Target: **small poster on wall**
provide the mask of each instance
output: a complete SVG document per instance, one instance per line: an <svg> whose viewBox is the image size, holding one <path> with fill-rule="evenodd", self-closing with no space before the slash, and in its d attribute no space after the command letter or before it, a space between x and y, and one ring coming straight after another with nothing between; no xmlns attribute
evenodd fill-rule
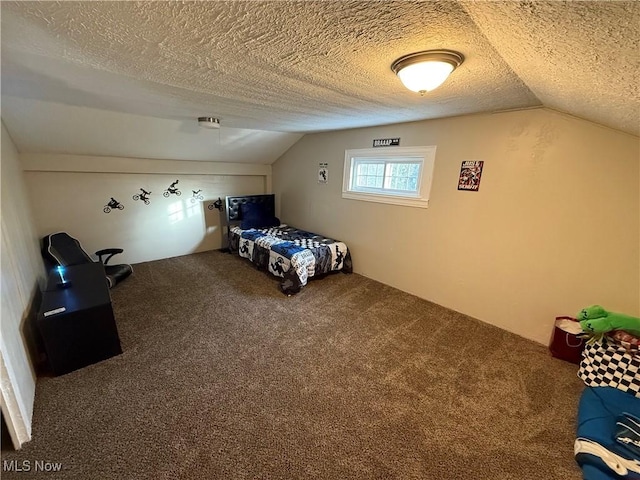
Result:
<svg viewBox="0 0 640 480"><path fill-rule="evenodd" d="M463 161L461 167L458 186L458 190L473 191L478 191L482 173L484 161L470 160L472 161Z"/></svg>
<svg viewBox="0 0 640 480"><path fill-rule="evenodd" d="M380 147L399 146L400 144L400 139L399 137L397 138L375 139L373 141L373 147Z"/></svg>
<svg viewBox="0 0 640 480"><path fill-rule="evenodd" d="M323 184L327 184L328 182L328 163L319 163L318 179L318 183Z"/></svg>

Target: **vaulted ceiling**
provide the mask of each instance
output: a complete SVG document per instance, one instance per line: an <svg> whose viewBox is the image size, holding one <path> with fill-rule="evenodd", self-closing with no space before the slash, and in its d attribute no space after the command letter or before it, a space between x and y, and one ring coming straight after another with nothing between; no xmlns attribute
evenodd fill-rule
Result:
<svg viewBox="0 0 640 480"><path fill-rule="evenodd" d="M308 1L98 2L2 2L2 118L20 150L131 156L163 157L159 148L130 147L128 151L71 141L68 137L92 128L104 130L104 125L151 123L154 131L166 128L192 146L204 138L194 120L201 115L220 117L219 145L228 145L227 156L237 148L274 143L267 164L305 133L531 107L543 105L635 135L640 135L640 2L578 1L515 1L493 2L461 1ZM465 61L440 88L423 96L407 91L389 67L396 58L414 51L445 48L463 52ZM168 158L192 157L199 160L221 160L205 144L199 152L164 151ZM250 161L241 155L231 160Z"/></svg>

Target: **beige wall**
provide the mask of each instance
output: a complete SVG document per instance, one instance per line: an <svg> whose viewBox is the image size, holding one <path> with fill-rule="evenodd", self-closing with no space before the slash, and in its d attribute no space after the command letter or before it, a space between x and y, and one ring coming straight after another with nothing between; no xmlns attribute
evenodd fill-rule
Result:
<svg viewBox="0 0 640 480"><path fill-rule="evenodd" d="M222 243L221 216L219 210L206 208L218 198L233 194L255 194L264 193L271 188L271 165L260 165L138 159L133 158L62 155L26 154L20 156L25 169L25 178L33 206L37 235L42 236L53 232L65 231L80 240L89 255L100 249L114 247L123 248L125 252L113 258L112 262L136 263L220 248ZM125 209L104 213L103 209L112 197L123 204ZM163 193L176 178L181 195L164 197ZM140 193L140 187L151 192L148 205L131 197ZM193 201L193 190L199 190L204 199Z"/></svg>
<svg viewBox="0 0 640 480"><path fill-rule="evenodd" d="M598 302L610 310L640 315L640 151L638 138L546 109L537 109L306 135L273 165L273 179L280 217L282 221L344 240L351 248L355 272L537 341L547 344L555 315L574 315L584 306ZM373 138L401 137L401 146L437 145L437 149L430 205L428 210L342 199L341 191L345 149L372 147ZM462 160L485 160L479 192L457 191L457 181ZM316 182L319 162L329 163L329 184Z"/></svg>
<svg viewBox="0 0 640 480"><path fill-rule="evenodd" d="M28 357L28 344L31 330L27 325L29 313L39 285L45 275L40 254L38 241L33 225L30 204L24 183L17 150L3 123L1 130L2 147L0 164L1 192L1 279L0 286L2 297L0 323L1 336L0 345L0 365L3 414L9 417L7 422L13 441L17 446L31 438L31 423L35 393L35 373Z"/></svg>

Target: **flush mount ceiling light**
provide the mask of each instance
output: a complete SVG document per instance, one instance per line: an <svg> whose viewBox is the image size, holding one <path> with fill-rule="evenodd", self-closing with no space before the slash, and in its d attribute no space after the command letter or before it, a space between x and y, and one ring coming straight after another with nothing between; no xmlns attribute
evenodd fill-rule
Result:
<svg viewBox="0 0 640 480"><path fill-rule="evenodd" d="M406 55L393 62L391 68L394 72L408 89L423 94L435 89L443 83L454 69L458 67L464 60L464 56L457 52L449 50L429 50Z"/></svg>
<svg viewBox="0 0 640 480"><path fill-rule="evenodd" d="M198 123L201 127L211 129L219 129L220 127L220 121L218 118L212 117L199 117L198 119Z"/></svg>

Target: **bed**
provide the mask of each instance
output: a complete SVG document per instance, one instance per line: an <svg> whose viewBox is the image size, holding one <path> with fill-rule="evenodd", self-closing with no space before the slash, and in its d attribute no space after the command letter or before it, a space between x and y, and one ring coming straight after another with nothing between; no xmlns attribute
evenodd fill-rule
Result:
<svg viewBox="0 0 640 480"><path fill-rule="evenodd" d="M298 293L302 287L306 285L309 279L321 277L334 272L352 273L352 262L349 250L345 243L281 223L275 215L275 194L262 195L227 196L225 200L225 215L227 234L227 248L229 252L250 260L257 268L282 278L280 285L282 292L288 295Z"/></svg>

